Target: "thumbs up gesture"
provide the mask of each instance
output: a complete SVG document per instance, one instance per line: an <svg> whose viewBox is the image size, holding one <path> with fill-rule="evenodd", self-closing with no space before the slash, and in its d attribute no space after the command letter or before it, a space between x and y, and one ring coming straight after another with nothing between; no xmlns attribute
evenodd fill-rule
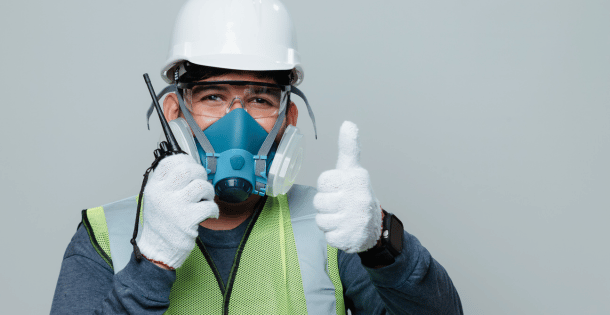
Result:
<svg viewBox="0 0 610 315"><path fill-rule="evenodd" d="M340 128L339 141L339 151L336 169L323 172L318 179L318 192L315 196L313 203L318 212L316 216L316 222L318 226L324 233L328 244L349 253L363 252L375 245L381 234L381 210L379 202L373 192L368 171L361 167L359 163L360 151L360 146L357 127L353 122L345 121Z"/></svg>

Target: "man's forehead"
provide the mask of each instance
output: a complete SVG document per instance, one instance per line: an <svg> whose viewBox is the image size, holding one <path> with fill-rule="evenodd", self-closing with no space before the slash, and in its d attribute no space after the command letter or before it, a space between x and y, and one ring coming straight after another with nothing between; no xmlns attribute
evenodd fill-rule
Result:
<svg viewBox="0 0 610 315"><path fill-rule="evenodd" d="M272 84L276 83L274 79L269 75L263 72L251 71L235 71L224 74L218 75L207 78L203 80L199 80L198 82L214 81L247 81L265 83L272 83Z"/></svg>

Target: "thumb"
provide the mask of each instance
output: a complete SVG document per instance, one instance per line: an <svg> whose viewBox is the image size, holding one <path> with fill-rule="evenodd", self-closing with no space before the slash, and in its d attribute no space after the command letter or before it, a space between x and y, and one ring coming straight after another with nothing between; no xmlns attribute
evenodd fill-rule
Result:
<svg viewBox="0 0 610 315"><path fill-rule="evenodd" d="M360 165L359 161L360 157L360 144L357 125L349 121L344 121L340 129L338 145L339 149L338 158L336 166L337 169L345 169L359 167Z"/></svg>

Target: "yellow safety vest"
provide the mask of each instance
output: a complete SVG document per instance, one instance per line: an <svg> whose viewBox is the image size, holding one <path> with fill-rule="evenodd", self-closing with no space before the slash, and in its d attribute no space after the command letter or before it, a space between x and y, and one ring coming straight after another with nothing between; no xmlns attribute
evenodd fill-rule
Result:
<svg viewBox="0 0 610 315"><path fill-rule="evenodd" d="M176 270L176 280L170 292L170 305L165 314L345 314L342 285L339 276L337 258L338 250L327 245L322 232L315 225L315 211L311 205L315 189L305 186L294 185L289 194L268 198L262 210L254 215L245 232L236 254L226 288L203 243L198 238L197 245L182 266ZM128 220L133 227L137 204L135 196L111 204L83 211L83 221L94 247L106 262L118 272L112 258L114 253L128 253L131 246L125 236L133 231L111 232L115 222ZM123 233L123 238L112 235ZM113 240L120 245L111 245Z"/></svg>

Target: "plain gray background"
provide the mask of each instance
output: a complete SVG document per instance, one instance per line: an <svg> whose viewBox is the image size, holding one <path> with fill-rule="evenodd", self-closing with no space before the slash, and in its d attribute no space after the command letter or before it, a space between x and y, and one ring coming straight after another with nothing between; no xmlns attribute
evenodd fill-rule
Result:
<svg viewBox="0 0 610 315"><path fill-rule="evenodd" d="M306 133L308 152L298 183L314 185L320 173L335 166L339 125L346 119L360 126L363 166L369 170L376 192L384 207L400 216L408 231L417 236L449 273L469 314L610 314L610 250L607 244L610 201L610 1L493 1L292 1L285 1L296 25L305 76L301 89L307 94L316 115L320 139L314 142L312 128L303 103L298 126ZM182 1L36 1L2 1L1 37L2 142L0 191L3 207L0 223L0 271L2 314L43 314L49 311L64 251L80 220L80 210L136 194L160 133L159 123L153 119L152 130L147 132L144 115L150 99L141 75L148 71L158 92L164 87L158 73L165 60L173 21Z"/></svg>

